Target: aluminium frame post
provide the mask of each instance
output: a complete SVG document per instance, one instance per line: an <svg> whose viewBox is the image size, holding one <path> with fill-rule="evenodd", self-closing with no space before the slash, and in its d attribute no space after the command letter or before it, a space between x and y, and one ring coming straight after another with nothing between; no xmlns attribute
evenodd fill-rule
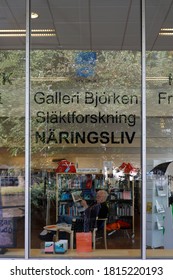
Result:
<svg viewBox="0 0 173 280"><path fill-rule="evenodd" d="M142 240L141 245L142 243L141 251L141 255L142 259L146 259L146 16L145 12L146 6L146 1L142 0L142 109L142 122L141 120L142 126L142 133L141 137L142 145L142 192L142 221L141 240Z"/></svg>
<svg viewBox="0 0 173 280"><path fill-rule="evenodd" d="M25 81L25 249L25 259L29 259L30 241L30 222L29 224L30 218L29 214L30 204L30 173L30 0L26 0L26 48L25 52L26 63L25 68L26 66Z"/></svg>

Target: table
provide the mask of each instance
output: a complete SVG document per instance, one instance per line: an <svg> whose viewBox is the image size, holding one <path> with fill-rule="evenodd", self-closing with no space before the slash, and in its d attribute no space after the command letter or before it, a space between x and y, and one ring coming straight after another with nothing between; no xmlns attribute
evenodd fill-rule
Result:
<svg viewBox="0 0 173 280"><path fill-rule="evenodd" d="M55 231L56 233L54 239L55 242L59 240L59 231L63 231L69 233L70 237L70 249L73 249L74 232L71 228L71 225L69 224L64 223L60 224L48 225L44 226L44 229L50 231Z"/></svg>

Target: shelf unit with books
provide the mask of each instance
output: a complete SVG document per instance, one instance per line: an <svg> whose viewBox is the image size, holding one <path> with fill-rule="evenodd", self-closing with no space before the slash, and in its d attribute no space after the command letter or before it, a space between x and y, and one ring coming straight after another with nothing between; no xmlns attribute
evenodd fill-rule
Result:
<svg viewBox="0 0 173 280"><path fill-rule="evenodd" d="M146 209L147 213L146 214L146 243L148 247L155 248L163 247L164 245L164 221L166 208L168 207L168 180L165 176L161 176L153 175L152 178L147 178L146 204L147 202Z"/></svg>
<svg viewBox="0 0 173 280"><path fill-rule="evenodd" d="M77 193L82 196L82 198L86 200L88 204L92 203L95 198L96 192L101 189L107 190L109 195L107 200L109 210L108 219L108 224L119 220L122 224L121 225L122 229L125 229L129 238L130 234L133 242L134 241L135 235L134 218L135 220L134 209L134 200L135 202L134 193L134 177L131 182L129 176L126 176L125 180L119 180L117 189L116 181L110 176L106 179L105 175L101 173L92 173L88 174L82 173L57 173L56 177L57 187L56 196L57 194L56 216L58 220L58 215L66 214L75 216L79 214L78 209L74 203L72 197L72 193ZM127 225L127 227L124 226Z"/></svg>
<svg viewBox="0 0 173 280"><path fill-rule="evenodd" d="M62 215L64 214L71 215L75 215L75 216L79 213L79 209L74 200L72 197L72 194L79 195L88 202L88 204L92 203L95 197L96 191L100 189L104 189L107 190L108 188L107 183L105 179L103 174L99 173L86 174L82 173L57 173L56 176L56 186L57 184L56 193L56 199L57 203L56 208L56 216L58 219L58 215Z"/></svg>
<svg viewBox="0 0 173 280"><path fill-rule="evenodd" d="M130 182L130 178L131 177L127 176L126 177L119 181L118 185L114 188L112 189L110 193L109 206L109 222L118 221L124 223L124 228L127 230L127 229L131 230L131 237L133 241L135 237L134 218L134 189L134 178ZM125 228L125 224L127 224L127 227Z"/></svg>

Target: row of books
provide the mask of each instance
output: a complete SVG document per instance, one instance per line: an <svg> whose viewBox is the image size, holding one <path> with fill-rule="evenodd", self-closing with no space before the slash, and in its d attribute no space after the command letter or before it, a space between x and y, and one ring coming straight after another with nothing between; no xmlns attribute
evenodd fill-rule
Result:
<svg viewBox="0 0 173 280"><path fill-rule="evenodd" d="M115 211L116 215L119 216L132 216L133 210L132 212L132 207L131 205L123 204L119 204L121 205L117 205Z"/></svg>
<svg viewBox="0 0 173 280"><path fill-rule="evenodd" d="M119 199L130 200L132 199L132 193L133 192L129 191L123 190L125 191L117 191L114 193L112 193L110 198L112 199L110 200L115 200Z"/></svg>
<svg viewBox="0 0 173 280"><path fill-rule="evenodd" d="M107 184L103 178L95 179L88 179L84 176L80 176L82 177L76 177L72 179L66 179L59 181L59 188L62 189L81 189L89 189L93 187L93 188L97 189L101 188L105 188L107 185Z"/></svg>
<svg viewBox="0 0 173 280"><path fill-rule="evenodd" d="M59 215L63 215L76 216L79 214L78 209L78 207L74 205L73 206L69 206L68 203L66 204L61 204L59 207Z"/></svg>

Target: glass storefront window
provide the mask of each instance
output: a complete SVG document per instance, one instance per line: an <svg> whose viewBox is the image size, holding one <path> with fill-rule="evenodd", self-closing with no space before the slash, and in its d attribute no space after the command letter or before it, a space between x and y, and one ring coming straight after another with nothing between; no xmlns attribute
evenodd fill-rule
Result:
<svg viewBox="0 0 173 280"><path fill-rule="evenodd" d="M101 0L85 1L75 0L23 1L9 0L0 2L1 25L0 34L0 208L0 258L20 257L24 259L25 222L25 189L29 192L29 245L29 257L53 258L74 257L78 256L78 241L74 232L73 249L71 247L71 235L60 230L59 236L49 237L54 243L59 237L68 241L68 251L63 255L45 253L45 240L43 236L44 227L56 224L62 215L79 216L71 194L77 190L89 206L96 201L98 190L104 190L109 194L106 203L108 208L107 227L107 250L105 250L104 235L98 237L96 232L96 248L88 252L88 258L96 257L101 258L141 258L141 245L145 232L141 232L141 217L146 215L146 250L147 258L173 257L172 250L172 207L172 148L171 144L172 134L172 85L173 81L172 64L172 12L170 0L159 1ZM141 46L141 2L146 2L146 65L146 69L147 139L146 168L148 174L141 174L142 149L141 144L142 133L141 108L142 95ZM30 119L27 124L31 126L31 158L29 185L25 176L26 146L25 118L26 114L26 61L30 63ZM26 59L26 9L25 4L31 2L31 14L30 25L31 29L30 48ZM142 213L142 186L142 178L146 175L146 213Z"/></svg>
<svg viewBox="0 0 173 280"><path fill-rule="evenodd" d="M172 91L172 59L173 55L172 50L172 39L171 35L172 22L168 19L172 18L172 11L169 7L168 2L161 1L159 5L154 1L148 1L146 17L149 20L146 22L147 30L146 75L146 82L147 86L146 90L147 100L147 168L146 195L146 212L147 214L146 219L147 239L146 237L147 254L147 258L172 258L173 254L171 249L173 248L172 237L172 212L171 208L172 200L172 172L171 165L168 164L172 162ZM164 21L162 22L157 18L152 18L156 10L158 14L161 13L161 18L165 15Z"/></svg>
<svg viewBox="0 0 173 280"><path fill-rule="evenodd" d="M120 257L141 258L140 234L141 160L141 80L140 3L136 2L130 5L131 1L112 1L105 3L101 1L49 1L49 8L47 4L40 6L36 1L32 1L31 10L38 12L38 18L31 20L31 27L32 33L39 28L52 29L46 35L39 38L31 35L31 50L30 54L31 70L31 175L32 179L31 194L31 257L47 257L44 250L46 240L55 242L52 236L44 236L44 227L60 222L63 215L74 216L80 216L72 199L72 192L79 191L89 207L95 201L97 192L104 189L108 194L107 204L108 210L107 226L112 226L111 230L107 230L107 251L103 245L103 235L99 242L96 237L96 249L89 252L88 257ZM68 239L69 247L64 256L76 257L78 253L78 241L75 233L74 240L74 250L70 248L70 237L67 233L64 239ZM138 17L134 18L134 9L139 11ZM58 254L54 254L50 257L63 258ZM126 27L127 14L130 19ZM115 225L119 230L114 231ZM60 236L64 237L61 230ZM129 39L130 45L126 44Z"/></svg>
<svg viewBox="0 0 173 280"><path fill-rule="evenodd" d="M0 62L1 60L0 67L0 257L24 257L24 231L25 195L24 169L25 155L25 134L24 130L25 126L25 112L24 108L25 96L25 1L21 1L20 5L15 1L8 1L8 7L4 1L1 1L0 6ZM15 19L16 18L20 18L20 27L21 31L19 31L19 25Z"/></svg>
<svg viewBox="0 0 173 280"><path fill-rule="evenodd" d="M26 1L8 0L0 3L0 162L0 258L54 258L79 257L79 251L86 249L88 258L141 258L146 254L146 258L172 258L172 198L173 194L172 179L172 88L173 81L172 64L172 0L156 1L120 0L95 0L91 1L73 0ZM92 248L91 243L81 247L80 241L82 236L91 236L88 232L96 221L90 218L91 208L93 217L99 214L91 207L99 198L100 189L103 198L104 190L108 194L104 210L108 211L106 223L102 223L102 230L105 225L106 235L92 227L92 231L96 234ZM80 223L72 224L73 231L70 226L64 228L64 213L70 219L77 216L81 218ZM88 206L84 217L74 199L75 195L82 197L84 206ZM68 240L68 245L65 254L59 254L59 249L63 250L66 242L57 243L59 239ZM53 242L52 248L58 251L46 255L45 248L49 250L49 242ZM144 169L144 158L146 162L146 174L141 174ZM63 230L56 224L63 221ZM146 11L141 13L141 4ZM146 43L144 37L145 29L146 24ZM146 118L146 136L145 133L145 116ZM146 117L144 110L146 100ZM146 155L144 155L145 146L146 139ZM146 59L146 66L143 59L144 55ZM143 26L141 22L141 14L143 18Z"/></svg>

